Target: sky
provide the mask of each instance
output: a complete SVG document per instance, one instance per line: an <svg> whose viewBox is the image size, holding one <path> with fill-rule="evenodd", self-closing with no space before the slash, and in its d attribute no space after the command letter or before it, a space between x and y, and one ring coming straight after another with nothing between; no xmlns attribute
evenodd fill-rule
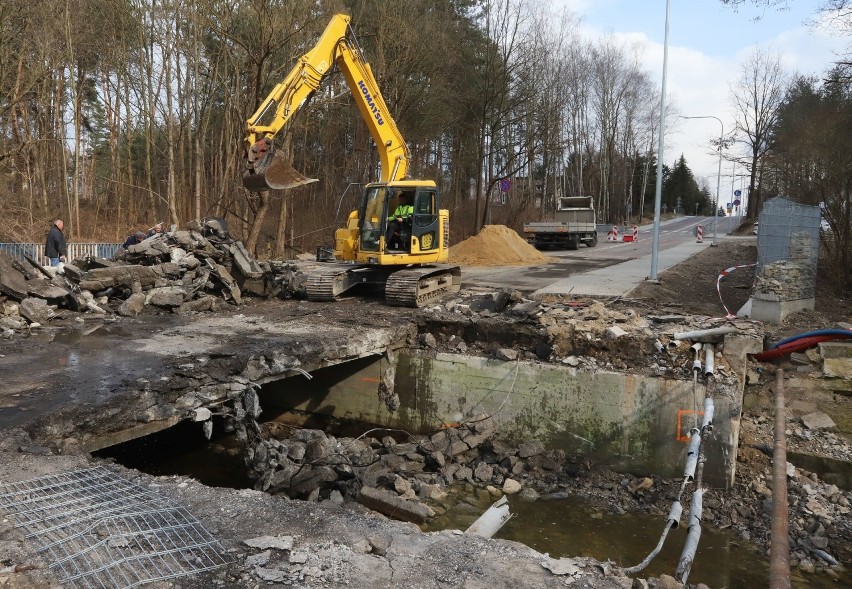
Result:
<svg viewBox="0 0 852 589"><path fill-rule="evenodd" d="M718 0L670 0L667 81L667 107L673 103L679 114L686 116L714 116L720 118L726 134L734 128L735 117L731 101L731 87L741 75L743 60L757 47L781 54L784 65L792 73L821 76L847 47L848 40L824 27L813 27L806 22L817 17L817 9L825 0L790 0L786 11L756 7L749 1L736 11ZM659 89L662 82L666 0L556 0L555 7L564 6L582 17L581 32L590 39L611 34L629 46L637 42L644 46L642 62ZM720 122L714 119L687 120L678 119L677 127L669 133L665 143L663 161L670 164L683 154L699 183L705 182L715 196L718 165L718 152L714 153L709 140L720 137ZM732 176L744 174L744 170L733 170L731 163L722 161L720 201L724 203L733 190L748 181L739 178L732 187Z"/></svg>

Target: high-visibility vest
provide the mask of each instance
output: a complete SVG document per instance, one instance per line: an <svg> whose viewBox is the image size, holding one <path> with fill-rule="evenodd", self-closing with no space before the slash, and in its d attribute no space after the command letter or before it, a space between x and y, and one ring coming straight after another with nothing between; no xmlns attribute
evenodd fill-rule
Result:
<svg viewBox="0 0 852 589"><path fill-rule="evenodd" d="M396 208L394 212L389 218L389 220L393 219L397 217L405 218L409 217L413 215L413 205L409 205L401 204Z"/></svg>

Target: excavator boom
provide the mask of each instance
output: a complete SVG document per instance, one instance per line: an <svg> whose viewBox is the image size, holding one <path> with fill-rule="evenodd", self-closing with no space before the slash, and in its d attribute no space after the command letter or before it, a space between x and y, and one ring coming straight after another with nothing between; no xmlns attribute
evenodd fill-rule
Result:
<svg viewBox="0 0 852 589"><path fill-rule="evenodd" d="M389 112L369 65L365 61L355 41L347 39L350 17L342 14L335 14L315 46L301 58L282 81L277 84L248 120L245 147L246 170L243 178L244 186L252 191L289 188L317 181L304 176L293 168L287 156L275 148L274 140L298 110L309 100L336 64L343 73L350 91L378 149L381 163L381 181L386 182L405 177L408 167L409 154L404 140Z"/></svg>

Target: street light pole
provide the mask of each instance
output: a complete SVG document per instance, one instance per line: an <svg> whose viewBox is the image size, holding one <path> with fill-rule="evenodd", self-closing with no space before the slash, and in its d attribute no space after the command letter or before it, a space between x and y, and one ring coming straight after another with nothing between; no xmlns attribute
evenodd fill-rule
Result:
<svg viewBox="0 0 852 589"><path fill-rule="evenodd" d="M662 83L660 101L660 117L658 135L658 156L655 195L654 221L652 239L651 266L649 279L657 282L659 244L660 238L660 221L664 141L665 107L669 28L669 18L670 0L666 0L666 5Z"/></svg>
<svg viewBox="0 0 852 589"><path fill-rule="evenodd" d="M716 201L713 213L714 222L713 225L713 239L711 244L711 248L717 246L717 225L720 190L721 173L722 153L722 148L724 133L724 126L722 121L718 117L710 115L708 116L682 116L681 114L680 118L689 119L707 119L711 118L716 120L720 123L721 129L719 144L719 153L717 179Z"/></svg>

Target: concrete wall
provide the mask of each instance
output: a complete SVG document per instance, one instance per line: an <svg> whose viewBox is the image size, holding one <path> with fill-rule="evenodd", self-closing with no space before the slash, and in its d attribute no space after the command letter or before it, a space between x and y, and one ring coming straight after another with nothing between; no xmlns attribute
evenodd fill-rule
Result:
<svg viewBox="0 0 852 589"><path fill-rule="evenodd" d="M279 383L280 395L292 400L295 409L416 432L427 432L483 414L493 415L500 425L500 435L511 443L538 437L549 447L558 448L628 472L675 477L682 476L690 428L702 423L704 386L685 381L526 362L506 362L465 355L439 354L435 357L401 354L397 359L395 388L401 402L397 411L391 415L376 394L379 378L388 363L384 360L366 364L348 372L336 371L336 377L320 376L309 382L296 381L299 391L288 392L285 382ZM733 483L740 407L739 392L716 389L715 427L708 445L704 483L725 489Z"/></svg>

